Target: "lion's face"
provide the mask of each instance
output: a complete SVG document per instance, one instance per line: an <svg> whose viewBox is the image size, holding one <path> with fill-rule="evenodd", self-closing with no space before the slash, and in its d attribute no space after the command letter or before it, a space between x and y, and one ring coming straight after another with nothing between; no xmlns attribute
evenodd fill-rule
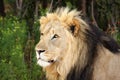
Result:
<svg viewBox="0 0 120 80"><path fill-rule="evenodd" d="M68 38L68 34L66 34L70 32L63 26L63 24L58 21L52 21L48 22L45 26L40 28L41 33L41 37L39 42L36 46L36 55L38 62L39 65L43 67L45 67L56 64L56 63L60 63L63 59L65 55L69 49L68 44L69 46L70 41L68 41L70 37L69 37ZM69 35L70 36L70 33Z"/></svg>

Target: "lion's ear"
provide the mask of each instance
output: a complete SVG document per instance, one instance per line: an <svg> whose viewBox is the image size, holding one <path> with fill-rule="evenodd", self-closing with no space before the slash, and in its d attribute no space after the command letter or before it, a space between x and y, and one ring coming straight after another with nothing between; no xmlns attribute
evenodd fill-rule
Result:
<svg viewBox="0 0 120 80"><path fill-rule="evenodd" d="M70 31L74 34L75 30L75 25L71 25L70 27Z"/></svg>
<svg viewBox="0 0 120 80"><path fill-rule="evenodd" d="M75 36L77 36L79 31L80 27L79 21L75 19L73 19L73 21L71 25L69 26L70 28L71 33Z"/></svg>

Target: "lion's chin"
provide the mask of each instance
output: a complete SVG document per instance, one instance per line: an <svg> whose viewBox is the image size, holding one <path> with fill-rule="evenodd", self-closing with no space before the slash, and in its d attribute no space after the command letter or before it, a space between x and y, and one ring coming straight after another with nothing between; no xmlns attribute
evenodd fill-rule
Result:
<svg viewBox="0 0 120 80"><path fill-rule="evenodd" d="M39 59L37 63L39 65L42 67L46 67L49 66L55 62L54 60L46 61Z"/></svg>

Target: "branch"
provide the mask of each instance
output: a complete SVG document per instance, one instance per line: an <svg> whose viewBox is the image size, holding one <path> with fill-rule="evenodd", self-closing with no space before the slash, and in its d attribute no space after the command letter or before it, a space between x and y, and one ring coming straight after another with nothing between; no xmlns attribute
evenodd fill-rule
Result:
<svg viewBox="0 0 120 80"><path fill-rule="evenodd" d="M111 17L111 21L114 27L117 27L114 19L113 14Z"/></svg>
<svg viewBox="0 0 120 80"><path fill-rule="evenodd" d="M59 5L62 0L56 0L58 1L54 4L52 9L56 9Z"/></svg>
<svg viewBox="0 0 120 80"><path fill-rule="evenodd" d="M21 10L22 8L22 2L24 1L20 0L16 0L16 3L17 9Z"/></svg>
<svg viewBox="0 0 120 80"><path fill-rule="evenodd" d="M40 1L36 1L35 12L36 19L38 16L39 5Z"/></svg>
<svg viewBox="0 0 120 80"><path fill-rule="evenodd" d="M93 25L94 23L98 28L98 25L95 19L94 14L94 1L92 0L91 3L91 16L93 21Z"/></svg>
<svg viewBox="0 0 120 80"><path fill-rule="evenodd" d="M85 17L86 15L86 0L82 0L82 10Z"/></svg>
<svg viewBox="0 0 120 80"><path fill-rule="evenodd" d="M50 8L49 8L48 12L51 12L53 7L52 8L53 2L53 0L51 0Z"/></svg>
<svg viewBox="0 0 120 80"><path fill-rule="evenodd" d="M59 5L62 0L58 0L55 4L53 4L53 0L51 0L51 2L50 7L48 11L50 12L54 10L52 9L54 9Z"/></svg>

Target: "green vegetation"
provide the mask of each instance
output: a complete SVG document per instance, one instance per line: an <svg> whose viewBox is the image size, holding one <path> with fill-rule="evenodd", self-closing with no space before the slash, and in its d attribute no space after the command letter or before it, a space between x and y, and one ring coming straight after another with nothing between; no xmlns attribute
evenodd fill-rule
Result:
<svg viewBox="0 0 120 80"><path fill-rule="evenodd" d="M40 71L41 71L41 69L36 63L36 58L34 54L36 53L33 53L32 57L33 56L32 60L31 65L32 66L30 70L28 70L28 69L25 62L24 57L24 47L26 43L26 37L27 39L26 32L27 34L26 27L26 22L24 20L20 20L14 16L9 16L8 18L8 16L4 18L1 17L0 20L0 80L37 80L41 78L42 76L40 75L42 75ZM35 23L35 26L39 24L37 23Z"/></svg>
<svg viewBox="0 0 120 80"><path fill-rule="evenodd" d="M1 54L0 59L0 75L1 73L0 78L2 80L12 80L19 79L21 80L23 78L27 78L27 74L26 74L27 72L26 67L24 62L24 58L22 57L24 57L22 48L24 47L22 46L24 43L26 35L25 36L26 32L25 25L26 23L23 21L19 22L17 18L12 16L11 15L8 19L7 17L3 19L4 18L0 18L0 31L1 29L0 36L1 34L0 39L0 56ZM20 75L21 74L23 75Z"/></svg>

